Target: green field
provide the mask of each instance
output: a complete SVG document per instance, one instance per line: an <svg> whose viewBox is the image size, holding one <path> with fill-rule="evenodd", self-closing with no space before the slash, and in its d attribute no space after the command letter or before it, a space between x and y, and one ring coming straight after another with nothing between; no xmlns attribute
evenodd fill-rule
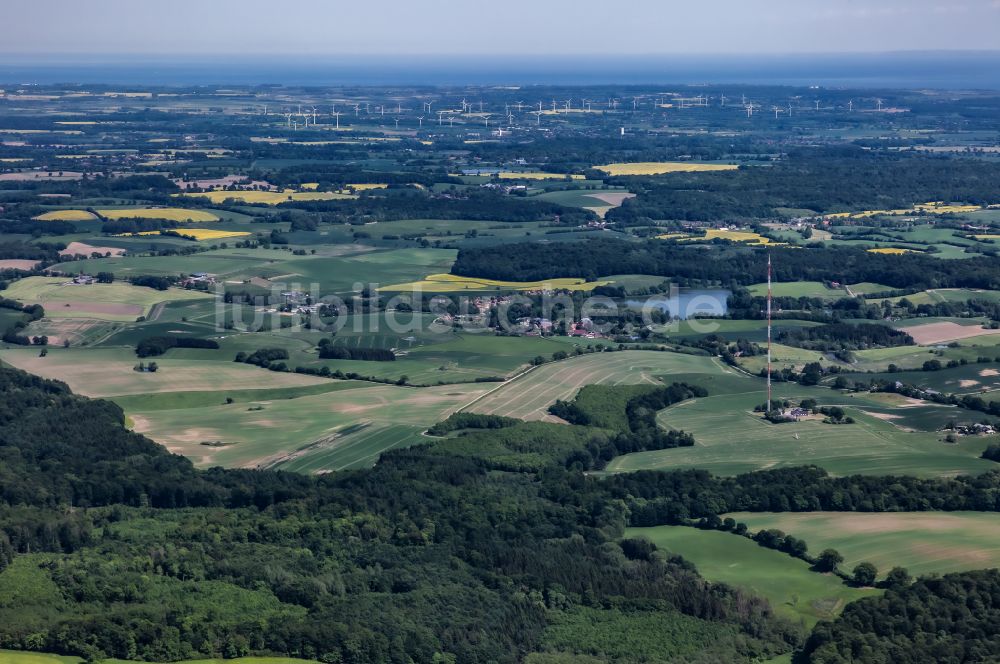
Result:
<svg viewBox="0 0 1000 664"><path fill-rule="evenodd" d="M728 340L745 339L756 342L766 342L766 335L767 325L765 320L720 319L716 320L708 320L702 319L694 321L673 321L668 325L656 328L672 339L695 339L703 337L707 333L717 334L724 337ZM785 329L818 326L818 322L787 319L773 321L773 333L776 334Z"/></svg>
<svg viewBox="0 0 1000 664"><path fill-rule="evenodd" d="M824 354L820 352L781 344L773 343L771 352L772 364L772 370L776 372L785 367L799 369L806 364L813 362L829 363ZM740 366L747 371L755 374L767 367L767 355L760 355L741 357L739 361Z"/></svg>
<svg viewBox="0 0 1000 664"><path fill-rule="evenodd" d="M12 283L4 292L4 296L28 304L41 304L45 309L46 316L50 318L87 318L110 321L134 321L138 316L148 316L155 305L171 301L187 301L204 299L211 296L201 293L179 289L163 291L131 285L120 281L110 284L75 285L68 278L48 277L28 277Z"/></svg>
<svg viewBox="0 0 1000 664"><path fill-rule="evenodd" d="M571 399L582 386L594 384L660 384L658 376L670 381L673 374L692 374L718 376L733 372L713 358L654 351L623 351L619 352L590 354L537 367L518 378L503 385L467 409L471 412L502 415L528 420L555 421L546 409L557 400Z"/></svg>
<svg viewBox="0 0 1000 664"><path fill-rule="evenodd" d="M837 299L849 296L843 288L834 289L828 288L823 282L815 282L805 281L803 282L778 282L772 283L772 292L774 297L801 297L827 299ZM759 283L748 287L752 295L759 296L767 296L767 283Z"/></svg>
<svg viewBox="0 0 1000 664"><path fill-rule="evenodd" d="M39 357L37 349L25 348L0 349L0 359L15 367L43 377L66 382L74 392L92 397L100 397L161 392L197 392L251 389L263 387L293 387L327 383L327 379L291 373L273 373L250 365L224 361L178 360L160 357L154 359L160 368L156 373L138 372L132 368L139 362L131 348L52 348L46 357Z"/></svg>
<svg viewBox="0 0 1000 664"><path fill-rule="evenodd" d="M680 555L695 564L700 574L710 581L726 583L747 589L769 600L775 611L810 629L817 621L835 618L848 602L880 592L846 586L837 576L810 571L807 563L781 552L761 547L747 538L730 533L702 530L684 526L660 526L648 528L627 528L625 537L643 537L653 542L658 548Z"/></svg>
<svg viewBox="0 0 1000 664"><path fill-rule="evenodd" d="M369 385L350 382L347 388L291 398L276 398L267 390L256 399L245 391L234 404L223 403L228 391L222 387L200 407L192 407L186 400L178 402L174 395L144 395L141 402L133 398L122 401L133 427L173 451L188 456L199 466L276 467L305 472L331 471L371 465L383 450L424 441L421 432L487 391L489 384L454 385L419 389L386 385ZM175 403L181 407L174 409L168 407Z"/></svg>
<svg viewBox="0 0 1000 664"><path fill-rule="evenodd" d="M882 576L895 566L905 567L914 576L935 573L939 574L1000 566L1000 518L994 513L962 512L847 513L839 512L812 512L808 513L737 513L726 515L748 525L751 531L775 528L805 540L813 553L833 547L845 557L841 569L849 570L862 560L874 563Z"/></svg>
<svg viewBox="0 0 1000 664"><path fill-rule="evenodd" d="M841 404L857 423L835 425L812 419L775 425L765 421L752 409L765 400L763 381L747 377L728 377L724 383L706 383L710 396L685 402L660 411L657 420L661 426L690 432L697 443L692 447L635 453L611 460L606 472L628 472L646 469L704 469L719 475L732 475L756 470L812 464L821 466L834 475L863 474L905 474L919 476L944 476L982 473L992 468L992 463L978 458L988 441L977 437L964 437L956 444L945 444L941 433L926 431L908 431L895 424L900 416L909 429L919 423L933 430L944 426L957 409L932 405L909 405L894 395L845 394L822 388L810 388L788 383L775 383L774 398L787 398L794 402L810 397L825 405ZM697 379L688 377L689 382L700 383Z"/></svg>

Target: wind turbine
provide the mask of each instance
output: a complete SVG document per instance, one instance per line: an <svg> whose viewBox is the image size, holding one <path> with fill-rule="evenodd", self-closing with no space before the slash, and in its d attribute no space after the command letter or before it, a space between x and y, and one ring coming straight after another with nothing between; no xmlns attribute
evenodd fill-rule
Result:
<svg viewBox="0 0 1000 664"><path fill-rule="evenodd" d="M422 124L424 117L425 116L420 116L417 118L419 123L419 127L422 128Z"/></svg>
<svg viewBox="0 0 1000 664"><path fill-rule="evenodd" d="M359 114L360 110L360 105L355 103L354 108L356 116L356 118Z"/></svg>
<svg viewBox="0 0 1000 664"><path fill-rule="evenodd" d="M815 110L818 111L820 110L820 102L819 100L815 100Z"/></svg>
<svg viewBox="0 0 1000 664"><path fill-rule="evenodd" d="M849 100L848 105L849 112L853 112L853 100Z"/></svg>
<svg viewBox="0 0 1000 664"><path fill-rule="evenodd" d="M541 111L533 112L536 116L536 126L540 126L540 120L543 113L543 111L539 110Z"/></svg>
<svg viewBox="0 0 1000 664"><path fill-rule="evenodd" d="M312 108L312 122L314 126L317 124L317 114L316 116L317 109L314 105Z"/></svg>
<svg viewBox="0 0 1000 664"><path fill-rule="evenodd" d="M882 109L882 104L883 102L881 98L877 98L879 99L876 99L876 103L877 109L875 110L881 111Z"/></svg>
<svg viewBox="0 0 1000 664"><path fill-rule="evenodd" d="M340 129L339 122L339 118L341 114L335 111L331 114L335 117L336 121L336 129L338 130Z"/></svg>
<svg viewBox="0 0 1000 664"><path fill-rule="evenodd" d="M781 113L781 110L778 106L774 106L772 107L774 112L775 118L777 121L780 111Z"/></svg>
<svg viewBox="0 0 1000 664"><path fill-rule="evenodd" d="M484 117L485 123L485 125L488 129L489 125L489 120L491 116L491 114L486 114Z"/></svg>
<svg viewBox="0 0 1000 664"><path fill-rule="evenodd" d="M571 104L572 100L570 99L566 99L565 102L565 107L567 111L571 110Z"/></svg>
<svg viewBox="0 0 1000 664"><path fill-rule="evenodd" d="M636 111L637 109L638 103L638 99L637 97L633 97L633 111Z"/></svg>
<svg viewBox="0 0 1000 664"><path fill-rule="evenodd" d="M293 114L289 112L287 112L284 114L286 118L286 124L287 128L291 128L291 119Z"/></svg>
<svg viewBox="0 0 1000 664"><path fill-rule="evenodd" d="M398 129L399 127L399 119L397 116L395 119L395 128Z"/></svg>
<svg viewBox="0 0 1000 664"><path fill-rule="evenodd" d="M721 98L720 106L723 108L725 107L726 97L724 93L722 93Z"/></svg>
<svg viewBox="0 0 1000 664"><path fill-rule="evenodd" d="M439 109L438 113L439 117L439 126L442 126L443 122L443 116L445 112L446 111L440 111Z"/></svg>

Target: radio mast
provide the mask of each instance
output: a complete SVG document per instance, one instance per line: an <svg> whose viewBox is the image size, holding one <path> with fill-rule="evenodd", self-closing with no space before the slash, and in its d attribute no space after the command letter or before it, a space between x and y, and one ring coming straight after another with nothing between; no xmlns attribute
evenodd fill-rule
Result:
<svg viewBox="0 0 1000 664"><path fill-rule="evenodd" d="M767 388L767 399L765 413L770 412L772 400L771 371L772 373L771 362L772 319L772 269L770 253L768 251L767 284Z"/></svg>

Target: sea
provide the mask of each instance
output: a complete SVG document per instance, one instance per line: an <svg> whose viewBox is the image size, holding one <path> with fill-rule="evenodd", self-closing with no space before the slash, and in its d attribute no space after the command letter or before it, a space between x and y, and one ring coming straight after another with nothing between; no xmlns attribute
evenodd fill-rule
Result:
<svg viewBox="0 0 1000 664"><path fill-rule="evenodd" d="M174 86L252 85L325 86L562 86L774 85L804 87L882 89L1000 90L1000 51L915 51L911 52L823 54L611 56L515 55L477 56L280 57L200 56L42 56L0 55L0 86L71 84Z"/></svg>

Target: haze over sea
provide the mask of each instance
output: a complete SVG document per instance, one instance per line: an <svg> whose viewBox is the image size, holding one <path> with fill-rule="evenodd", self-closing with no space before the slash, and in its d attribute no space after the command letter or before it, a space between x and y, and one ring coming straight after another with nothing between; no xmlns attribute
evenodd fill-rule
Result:
<svg viewBox="0 0 1000 664"><path fill-rule="evenodd" d="M274 57L265 59L236 56L214 57L150 56L26 56L0 55L0 82L7 85L74 83L79 84L146 85L174 86L231 84L246 85L268 84L329 86L350 85L557 85L644 84L777 85L878 88L1000 89L1000 51L962 52L958 51L858 54L718 56L672 55L606 57L582 56L400 56L390 57L324 56L316 58Z"/></svg>

